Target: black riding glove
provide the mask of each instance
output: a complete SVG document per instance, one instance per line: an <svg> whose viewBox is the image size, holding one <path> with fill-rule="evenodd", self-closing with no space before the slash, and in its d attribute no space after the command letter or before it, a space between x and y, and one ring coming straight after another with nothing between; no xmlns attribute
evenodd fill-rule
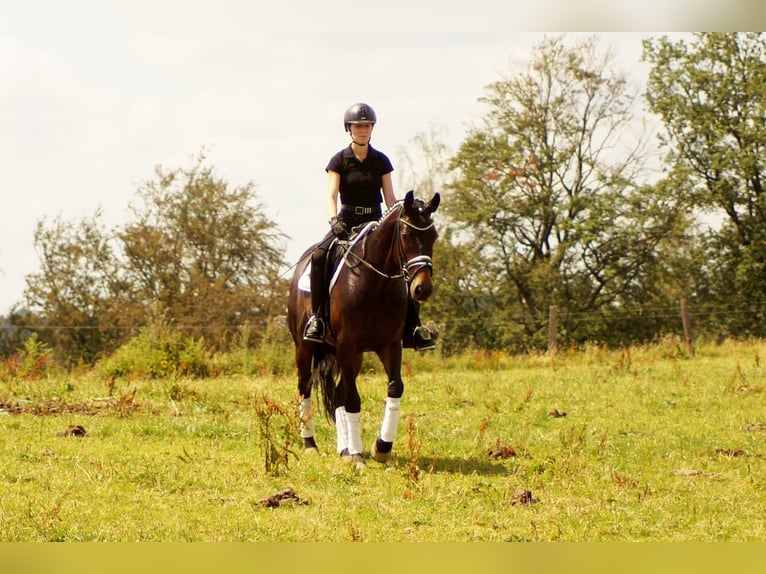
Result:
<svg viewBox="0 0 766 574"><path fill-rule="evenodd" d="M345 223L336 216L333 216L329 221L332 233L337 237L342 239L348 236L348 232Z"/></svg>

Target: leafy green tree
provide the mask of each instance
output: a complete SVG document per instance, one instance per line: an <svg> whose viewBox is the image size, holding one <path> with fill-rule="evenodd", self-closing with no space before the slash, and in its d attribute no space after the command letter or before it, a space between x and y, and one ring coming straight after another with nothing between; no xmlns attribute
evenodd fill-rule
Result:
<svg viewBox="0 0 766 574"><path fill-rule="evenodd" d="M701 264L708 281L707 286L696 294L698 306L730 310L716 318L720 327L729 333L765 335L766 330L766 194L764 187L766 164L766 36L762 33L698 33L689 41L672 42L666 37L644 41L644 59L651 64L646 96L651 110L658 114L664 123L665 131L659 139L667 154L665 159L671 177L680 182L679 191L686 204L721 221L704 236L705 258Z"/></svg>
<svg viewBox="0 0 766 574"><path fill-rule="evenodd" d="M633 303L642 289L642 279L657 262L657 247L672 234L678 234L684 223L673 194L655 193L656 187L641 184L645 141L635 135L636 94L631 93L625 77L614 71L611 52L598 49L596 36L576 41L570 48L562 36L545 39L535 50L528 66L488 86L483 102L489 106L483 125L472 129L449 165L454 173L443 209L461 232L453 237L470 246L475 268L483 270L485 302L507 331L504 340L541 347L547 339L548 306L559 305L562 336L576 340L615 336L610 322ZM602 313L601 321L592 321L595 312ZM476 327L489 330L489 322Z"/></svg>
<svg viewBox="0 0 766 574"><path fill-rule="evenodd" d="M450 354L470 346L476 348L497 348L503 346L504 330L497 328L496 311L498 306L492 291L493 279L486 276L487 269L481 264L480 249L475 244L459 240L461 233L455 223L440 210L435 213L434 218L440 236L434 248L434 295L421 309L421 319L435 323L443 352ZM453 153L445 143L447 132L443 126L431 125L428 131L417 133L412 139L409 146L401 151L403 169L400 173L406 174L407 180L399 183L399 189L414 189L422 198L428 198L447 187L450 157Z"/></svg>
<svg viewBox="0 0 766 574"><path fill-rule="evenodd" d="M49 345L58 360L66 363L93 362L101 352L111 350L125 334L121 328L130 312L119 302L126 287L121 281L112 240L100 222L101 212L97 210L94 215L74 222L65 221L58 217L49 223L44 219L38 222L34 238L35 246L39 254L41 266L40 270L27 276L24 296L31 313L24 315L24 323L40 331L40 340Z"/></svg>
<svg viewBox="0 0 766 574"><path fill-rule="evenodd" d="M274 223L266 217L263 207L257 199L253 182L233 188L224 180L217 178L201 152L190 169L172 169L156 168L156 178L141 185L137 193L137 201L130 206L132 221L116 233L124 248L126 280L136 289L137 299L144 305L159 305L174 325L196 338L204 336L209 344L226 346L237 327L246 323L265 326L268 318L282 311L287 282L278 275L283 262L283 235Z"/></svg>
<svg viewBox="0 0 766 574"><path fill-rule="evenodd" d="M481 270L472 268L472 262L477 261L471 251L471 245L462 245L453 239L457 232L449 219L443 216L443 211L437 211L433 217L440 235L434 249L434 295L421 309L421 319L436 323L442 350L448 354L468 344L483 347L492 347L486 329L476 333L475 324L487 323L481 319L485 313L493 313L486 300L488 293L483 282L478 276ZM400 158L399 162L404 168L398 172L403 179L398 182L399 189L414 189L419 197L427 199L446 187L449 159L452 152L445 143L446 129L439 125L431 125L427 132L419 132L409 142L408 146L399 150Z"/></svg>
<svg viewBox="0 0 766 574"><path fill-rule="evenodd" d="M160 314L184 341L204 341L211 347L225 348L236 329L247 324L252 343L264 333L269 318L283 310L287 281L279 276L283 250L279 243L283 236L264 213L252 183L231 189L227 182L216 177L201 153L190 170L156 168L157 179L142 184L131 207L132 221L108 233L100 221L100 210L92 217L73 222L60 219L39 221L34 240L40 256L41 270L26 277L25 298L30 312L23 317L24 324L40 333L40 340L49 345L59 361L90 363L114 350L148 323L153 314Z"/></svg>

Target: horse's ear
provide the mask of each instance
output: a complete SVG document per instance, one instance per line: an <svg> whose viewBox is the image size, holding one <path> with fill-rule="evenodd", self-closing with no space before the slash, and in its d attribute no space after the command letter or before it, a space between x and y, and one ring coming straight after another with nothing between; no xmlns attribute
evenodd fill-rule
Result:
<svg viewBox="0 0 766 574"><path fill-rule="evenodd" d="M406 193L404 200L404 206L405 210L406 210L410 209L414 202L414 192L415 191L411 190Z"/></svg>
<svg viewBox="0 0 766 574"><path fill-rule="evenodd" d="M426 211L430 214L436 211L440 203L440 195L437 191L429 202L426 207Z"/></svg>

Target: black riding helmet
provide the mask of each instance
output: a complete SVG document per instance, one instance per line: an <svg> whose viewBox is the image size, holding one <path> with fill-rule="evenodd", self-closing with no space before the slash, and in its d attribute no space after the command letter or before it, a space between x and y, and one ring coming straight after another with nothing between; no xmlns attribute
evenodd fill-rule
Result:
<svg viewBox="0 0 766 574"><path fill-rule="evenodd" d="M368 105L364 103L356 103L347 109L344 115L344 128L348 133L350 124L376 124L376 115L374 110Z"/></svg>

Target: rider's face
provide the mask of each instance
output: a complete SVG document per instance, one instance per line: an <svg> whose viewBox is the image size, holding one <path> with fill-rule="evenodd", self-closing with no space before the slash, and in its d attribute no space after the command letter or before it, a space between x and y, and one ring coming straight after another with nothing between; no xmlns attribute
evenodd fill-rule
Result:
<svg viewBox="0 0 766 574"><path fill-rule="evenodd" d="M350 124L350 131L352 140L360 144L368 142L371 136L373 125L369 123L363 124Z"/></svg>

